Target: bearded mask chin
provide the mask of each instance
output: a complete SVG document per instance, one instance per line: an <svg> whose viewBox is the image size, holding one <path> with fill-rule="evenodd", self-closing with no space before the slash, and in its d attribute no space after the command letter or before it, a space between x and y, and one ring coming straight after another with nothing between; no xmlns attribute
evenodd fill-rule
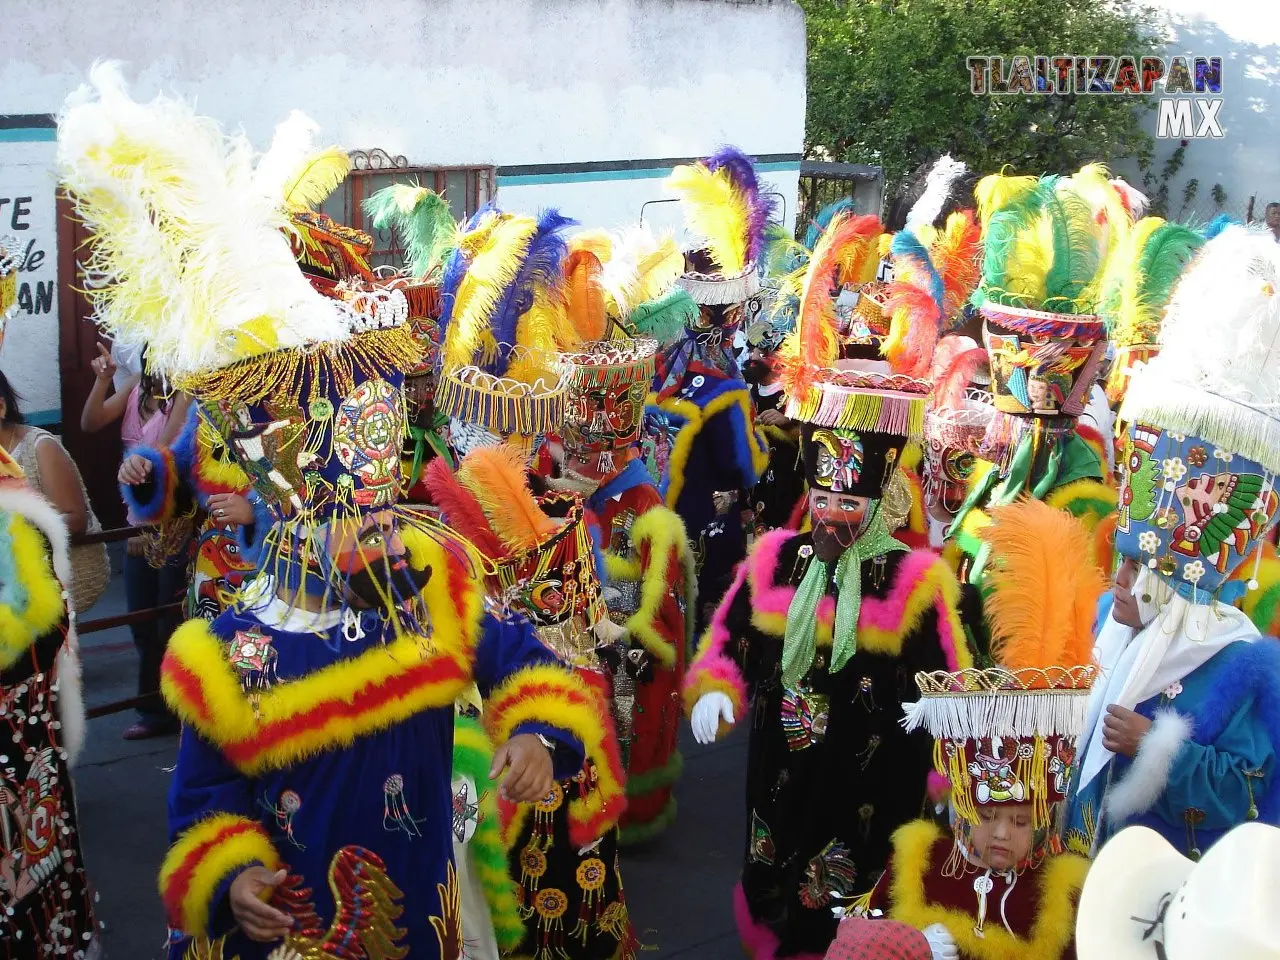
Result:
<svg viewBox="0 0 1280 960"><path fill-rule="evenodd" d="M348 578L347 587L351 594L364 605L373 609L384 607L388 600L399 607L418 597L430 579L431 568L416 570L403 557L391 561L383 561L376 564L376 569L366 567Z"/></svg>

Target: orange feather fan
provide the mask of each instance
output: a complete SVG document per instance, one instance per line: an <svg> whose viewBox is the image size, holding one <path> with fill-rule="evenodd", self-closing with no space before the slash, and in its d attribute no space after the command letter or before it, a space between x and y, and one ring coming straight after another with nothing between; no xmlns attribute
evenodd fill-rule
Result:
<svg viewBox="0 0 1280 960"><path fill-rule="evenodd" d="M934 266L942 280L945 293L944 313L947 318L956 317L977 286L981 275L981 231L970 209L951 213L931 250Z"/></svg>
<svg viewBox="0 0 1280 960"><path fill-rule="evenodd" d="M425 470L425 482L434 503L442 512L447 523L470 542L483 554L492 560L507 556L508 552L494 534L479 503L473 495L461 485L443 457L436 457L429 462Z"/></svg>
<svg viewBox="0 0 1280 960"><path fill-rule="evenodd" d="M476 449L462 459L458 475L462 485L474 496L501 542L513 552L533 548L559 530L559 523L541 510L528 485L524 455L514 445L504 444Z"/></svg>
<svg viewBox="0 0 1280 960"><path fill-rule="evenodd" d="M1087 529L1070 514L1031 498L991 510L992 523L980 532L984 541L991 546L992 564L987 575L988 593L984 600L984 612L991 636L990 653L999 665L1011 670L1082 666L1091 663L1094 642L1093 627L1098 599L1107 584L1094 559L1094 545Z"/></svg>
<svg viewBox="0 0 1280 960"><path fill-rule="evenodd" d="M599 256L590 249L579 247L571 250L565 261L566 285L563 293L570 329L579 342L605 340L607 321L605 294L600 282L602 266ZM562 344L567 349L575 344Z"/></svg>

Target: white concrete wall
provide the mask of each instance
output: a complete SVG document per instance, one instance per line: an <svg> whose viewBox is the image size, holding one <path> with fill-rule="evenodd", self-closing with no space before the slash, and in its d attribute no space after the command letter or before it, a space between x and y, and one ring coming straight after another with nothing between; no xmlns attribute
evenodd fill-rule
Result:
<svg viewBox="0 0 1280 960"><path fill-rule="evenodd" d="M1222 56L1223 105L1219 115L1225 136L1219 140L1192 140L1187 149L1185 166L1170 180L1170 212L1176 215L1182 203L1182 188L1191 177L1199 180L1199 190L1194 204L1183 211L1183 218L1206 220L1220 212L1209 195L1214 183L1220 183L1226 192L1225 212L1241 218L1250 195L1257 194L1256 217L1261 220L1267 201L1280 200L1280 3L1275 0L1218 0L1212 4L1198 0L1148 0L1160 10L1161 21L1173 34L1166 56ZM1157 173L1178 140L1159 140L1154 165ZM1153 110L1148 124L1154 134L1156 117Z"/></svg>
<svg viewBox="0 0 1280 960"><path fill-rule="evenodd" d="M277 123L296 107L315 118L325 138L348 149L382 148L417 165L537 165L697 157L729 142L754 155L791 155L797 161L771 164L765 174L794 217L798 160L803 145L805 89L805 29L802 11L789 0L384 0L373 3L325 0L52 0L24 4L5 0L1 30L10 40L0 64L0 115L56 113L95 59L121 59L138 98L163 90L196 99L199 110L243 130L264 147ZM543 169L498 182L500 200L511 210L556 205L588 226L611 226L636 221L643 201L662 197L662 169L598 174ZM0 186L18 155L0 129ZM27 365L51 382L44 354ZM1 358L6 369L14 368L12 343ZM56 264L56 248L49 237L48 259ZM54 182L45 174L50 204Z"/></svg>

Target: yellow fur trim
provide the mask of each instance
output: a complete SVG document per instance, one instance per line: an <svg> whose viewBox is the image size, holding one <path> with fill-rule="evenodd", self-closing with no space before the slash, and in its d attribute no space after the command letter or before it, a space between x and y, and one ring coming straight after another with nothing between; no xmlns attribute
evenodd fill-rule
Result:
<svg viewBox="0 0 1280 960"><path fill-rule="evenodd" d="M428 540L415 551L414 564L430 563L434 573L422 593L433 628L430 638L407 635L294 680L282 682L248 700L233 667L226 661L226 645L203 620L189 621L172 634L162 673L161 691L179 717L216 745L232 765L249 776L284 768L324 750L348 745L361 735L386 728L424 710L448 706L471 682L472 657L480 625L482 594L441 545Z"/></svg>
<svg viewBox="0 0 1280 960"><path fill-rule="evenodd" d="M616 824L625 804L625 788L615 735L598 692L572 672L559 665L538 665L519 670L508 677L489 697L483 717L486 732L493 744L504 744L523 723L537 723L553 726L574 736L583 745L585 756L595 764L598 777L596 789L570 803L570 814L575 820L601 825L600 835Z"/></svg>
<svg viewBox="0 0 1280 960"><path fill-rule="evenodd" d="M922 930L936 923L944 925L954 938L962 956L986 960L1056 960L1064 955L1073 940L1077 902L1090 862L1074 854L1062 854L1051 857L1032 873L1039 886L1040 896L1036 918L1028 941L1013 936L999 923L987 922L981 938L974 932L975 918L971 913L928 903L925 899L924 878L931 865L931 852L935 844L946 836L941 828L929 821L911 821L893 834L893 849L890 917Z"/></svg>
<svg viewBox="0 0 1280 960"><path fill-rule="evenodd" d="M718 414L737 404L751 433L751 455L753 469L758 477L768 468L769 452L767 440L760 428L754 426L754 416L749 390L727 390L701 407L689 401L674 397L658 402L655 395L651 394L648 402L685 419L687 423L679 430L671 449L668 464L668 485L666 493L666 506L674 509L683 490L687 463L694 441L704 426Z"/></svg>
<svg viewBox="0 0 1280 960"><path fill-rule="evenodd" d="M196 447L195 468L199 479L211 485L226 489L243 490L249 487L250 481L244 471L232 457L216 427L205 419L204 413L200 413L196 429Z"/></svg>
<svg viewBox="0 0 1280 960"><path fill-rule="evenodd" d="M676 664L677 648L657 629L661 606L671 593L671 553L675 551L682 570L682 579L687 593L693 569L693 558L683 522L678 515L668 508L655 506L634 520L629 532L637 558L629 561L606 553L606 569L611 580L618 579L640 580L640 606L624 625L632 638L639 642L663 667L670 668ZM638 559L640 549L648 548L649 564L641 571ZM695 608L694 597L687 594L686 609L691 611ZM683 631L674 643L688 643Z"/></svg>
<svg viewBox="0 0 1280 960"><path fill-rule="evenodd" d="M1116 488L1104 481L1086 478L1073 481L1052 490L1044 499L1047 504L1056 508L1065 510L1085 524L1086 528L1092 531L1103 517L1115 511L1118 503L1118 492Z"/></svg>
<svg viewBox="0 0 1280 960"><path fill-rule="evenodd" d="M159 889L169 914L169 920L187 934L199 937L209 935L207 927L219 886L232 874L248 866L260 863L273 872L280 868L280 859L266 831L260 823L242 816L226 813L216 813L196 823L180 835L166 853L159 875Z"/></svg>
<svg viewBox="0 0 1280 960"><path fill-rule="evenodd" d="M38 638L50 631L61 621L65 612L62 584L55 575L46 541L33 524L14 513L9 513L4 518L8 526L11 570L17 582L8 586L7 594L17 594L18 607L0 601L0 668L8 667L18 660Z"/></svg>

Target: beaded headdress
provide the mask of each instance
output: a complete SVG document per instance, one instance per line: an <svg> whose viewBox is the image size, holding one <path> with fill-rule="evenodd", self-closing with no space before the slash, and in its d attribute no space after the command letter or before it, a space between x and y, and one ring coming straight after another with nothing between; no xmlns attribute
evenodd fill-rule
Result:
<svg viewBox="0 0 1280 960"><path fill-rule="evenodd" d="M1122 480L1115 548L1149 567L1192 603L1211 603L1224 581L1257 549L1276 522L1280 499L1275 488L1280 466L1280 248L1269 233L1233 226L1206 244L1175 287L1162 327L1159 354L1133 376L1120 413L1129 426L1120 461Z"/></svg>
<svg viewBox="0 0 1280 960"><path fill-rule="evenodd" d="M1076 743L1086 724L1090 689L1096 673L1092 660L1093 628L1097 600L1107 585L1095 563L1088 531L1067 513L1030 498L992 510L992 522L980 534L990 546L994 564L988 573L982 611L990 632L993 667L916 674L921 700L903 706L907 730L926 729L935 739L934 767L949 780L958 836L963 844L970 828L979 822L979 808L1019 803L1031 804L1033 827L1049 834L1046 838L1054 851L1062 848L1053 829L1053 808L1067 796Z"/></svg>

